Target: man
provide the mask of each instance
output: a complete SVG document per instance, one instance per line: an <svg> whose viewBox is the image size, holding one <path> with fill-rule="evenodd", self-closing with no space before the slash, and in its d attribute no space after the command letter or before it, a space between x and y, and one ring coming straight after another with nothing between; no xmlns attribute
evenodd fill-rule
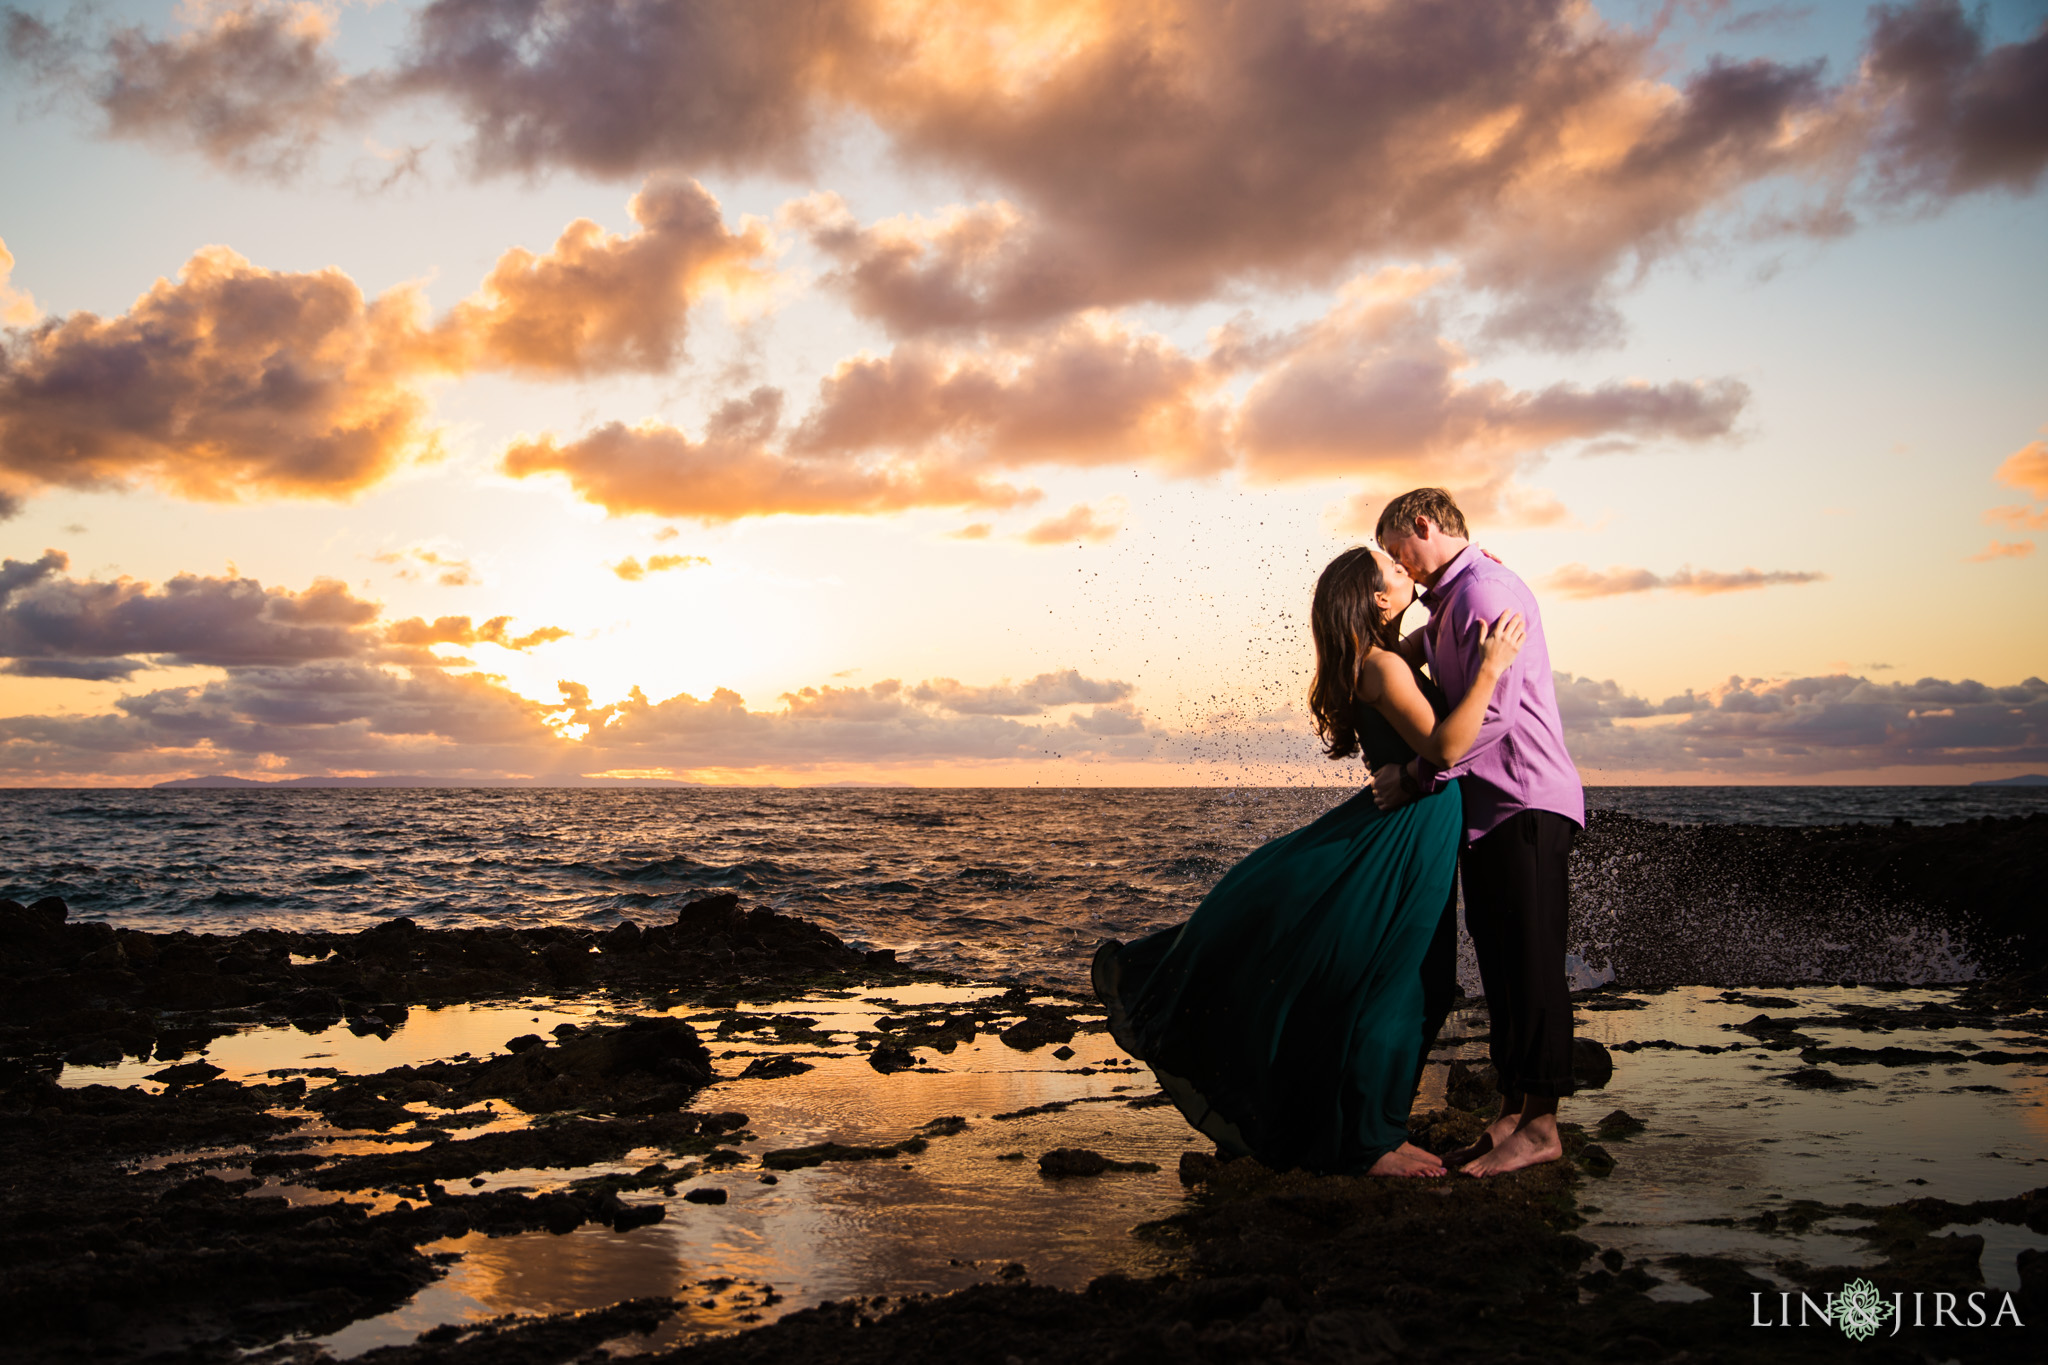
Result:
<svg viewBox="0 0 2048 1365"><path fill-rule="evenodd" d="M1479 664L1478 625L1517 610L1526 620L1527 644L1498 684L1476 742L1460 763L1441 771L1419 759L1405 766L1388 765L1374 774L1375 799L1389 809L1458 777L1463 800L1466 845L1462 857L1466 925L1474 943L1490 1016L1491 1055L1503 1097L1500 1113L1477 1142L1447 1158L1475 1177L1503 1173L1561 1157L1557 1102L1571 1091L1572 1012L1564 966L1569 889L1568 854L1585 817L1583 787L1565 746L1540 614L1534 596L1519 577L1469 544L1466 520L1446 490L1426 487L1403 494L1385 507L1375 533L1383 549L1421 586L1430 621L1403 644L1410 650L1416 634L1431 671L1453 705L1466 693ZM1438 975L1455 973L1451 955L1439 952L1426 970ZM1437 980L1435 992L1448 994L1455 983Z"/></svg>

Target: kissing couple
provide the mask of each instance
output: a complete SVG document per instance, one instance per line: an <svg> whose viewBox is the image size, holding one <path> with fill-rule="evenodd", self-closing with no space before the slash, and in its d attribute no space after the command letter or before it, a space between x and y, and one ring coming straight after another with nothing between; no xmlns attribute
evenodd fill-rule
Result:
<svg viewBox="0 0 2048 1365"><path fill-rule="evenodd" d="M1370 779L1359 793L1305 827L1268 842L1230 869L1184 924L1127 944L1107 940L1094 955L1093 982L1118 1045L1150 1066L1186 1119L1228 1155L1248 1155L1275 1169L1390 1176L1497 1175L1561 1157L1557 1103L1572 1091L1572 1013L1564 967L1571 843L1585 821L1583 787L1566 749L1537 602L1523 580L1470 542L1465 518L1446 490L1424 487L1391 500L1377 522L1378 549L1352 548L1323 570L1311 606L1317 666L1308 705L1329 759L1363 755ZM1442 1159L1408 1142L1408 1120L1424 1063L1457 994L1457 883L1462 869L1465 915L1485 993L1502 1108L1476 1143ZM1419 596L1429 621L1403 638L1398 623Z"/></svg>

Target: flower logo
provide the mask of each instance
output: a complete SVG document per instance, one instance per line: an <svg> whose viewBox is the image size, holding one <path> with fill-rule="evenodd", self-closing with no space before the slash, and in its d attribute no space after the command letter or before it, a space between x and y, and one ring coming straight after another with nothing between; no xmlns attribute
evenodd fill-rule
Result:
<svg viewBox="0 0 2048 1365"><path fill-rule="evenodd" d="M1877 1332L1880 1327L1895 1311L1895 1305L1885 1300L1874 1285L1866 1280L1860 1279L1847 1283L1834 1299L1832 1306L1836 1323L1847 1336L1858 1341L1866 1340Z"/></svg>

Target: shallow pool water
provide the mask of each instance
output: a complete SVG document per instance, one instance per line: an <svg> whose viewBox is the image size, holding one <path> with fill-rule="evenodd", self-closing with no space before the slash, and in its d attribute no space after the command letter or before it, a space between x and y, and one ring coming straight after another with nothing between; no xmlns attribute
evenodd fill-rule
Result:
<svg viewBox="0 0 2048 1365"><path fill-rule="evenodd" d="M629 1197L666 1204L666 1220L622 1234L593 1224L568 1234L472 1235L423 1248L453 1254L446 1275L400 1308L319 1340L344 1357L451 1322L599 1307L639 1295L675 1296L691 1306L653 1336L615 1343L629 1352L744 1326L827 1299L943 1292L1006 1274L1072 1288L1106 1272L1149 1273L1171 1268L1171 1254L1132 1230L1185 1206L1175 1167L1182 1152L1210 1150L1168 1106L1133 1107L1157 1088L1099 1032L1078 1035L1071 1058L1014 1050L986 1033L947 1052L921 1050L918 1070L880 1075L854 1043L880 1016L985 997L987 988L927 986L742 1005L742 1013L802 1015L834 1038L830 1048L714 1038L710 1020L699 1020L721 1075L735 1076L755 1055L793 1053L814 1069L783 1079L724 1079L701 1093L696 1108L749 1114L747 1155L822 1142L897 1143L939 1116L961 1116L968 1127L912 1156L782 1171L768 1184L757 1161ZM2048 1067L2030 1062L1827 1063L1845 1089L1800 1089L1784 1079L1804 1067L1798 1046L1772 1048L1770 1032L1743 1031L1761 1014L1796 1022L1797 1035L1818 1045L2042 1053L2041 1029L1982 1022L1872 1031L1861 1022L1948 1004L1954 991L1825 987L1748 994L1703 988L1603 995L1581 1004L1576 1030L1609 1046L1616 1066L1609 1085L1567 1101L1563 1117L1592 1130L1607 1113L1622 1108L1647 1126L1629 1140L1602 1140L1617 1162L1612 1175L1582 1185L1583 1237L1648 1266L1676 1252L1731 1255L1780 1284L1779 1261L1853 1265L1869 1259L1852 1220L1828 1220L1797 1236L1737 1225L1796 1200L1883 1205L1926 1194L1960 1202L2007 1197L2048 1183ZM331 1067L349 1073L500 1050L509 1037L608 1017L596 1003L534 1001L418 1010L388 1037L258 1027L212 1040L202 1055L236 1080L260 1080L273 1070ZM2017 1253L2048 1239L2002 1223L1958 1229L1985 1238L1981 1269L1988 1287L2017 1288ZM1154 1162L1159 1171L1062 1180L1040 1175L1035 1159L1054 1147L1088 1147L1116 1160ZM492 1173L484 1184L549 1190L595 1174L633 1171L660 1154L643 1151L610 1166ZM1450 1059L1484 1060L1483 1040L1441 1049L1416 1101L1420 1110L1442 1105ZM68 1068L64 1083L142 1084L162 1063ZM1472 1039L1486 1030L1483 1006L1454 1015L1445 1036ZM307 1134L352 1150L369 1145L314 1122ZM1655 1297L1694 1298L1700 1293L1665 1273ZM727 1192L722 1206L688 1202L685 1194L712 1185ZM273 1180L267 1191L305 1199L336 1198ZM501 1125L526 1121L502 1101Z"/></svg>

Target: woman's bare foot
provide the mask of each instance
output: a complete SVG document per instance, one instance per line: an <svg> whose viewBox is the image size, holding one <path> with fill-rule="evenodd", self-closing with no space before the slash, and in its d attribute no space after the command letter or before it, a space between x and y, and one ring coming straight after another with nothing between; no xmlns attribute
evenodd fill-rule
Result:
<svg viewBox="0 0 2048 1365"><path fill-rule="evenodd" d="M1434 1155L1405 1141L1401 1146L1380 1156L1369 1170L1368 1175L1392 1177L1440 1177L1447 1173L1442 1161Z"/></svg>
<svg viewBox="0 0 2048 1365"><path fill-rule="evenodd" d="M1559 1159L1563 1153L1554 1115L1537 1115L1523 1120L1514 1132L1462 1167L1462 1173L1477 1177L1500 1174Z"/></svg>
<svg viewBox="0 0 2048 1365"><path fill-rule="evenodd" d="M1505 1113L1496 1118L1474 1143L1453 1151L1444 1159L1449 1166L1461 1166L1491 1152L1513 1134L1521 1121L1519 1106L1515 1112Z"/></svg>

